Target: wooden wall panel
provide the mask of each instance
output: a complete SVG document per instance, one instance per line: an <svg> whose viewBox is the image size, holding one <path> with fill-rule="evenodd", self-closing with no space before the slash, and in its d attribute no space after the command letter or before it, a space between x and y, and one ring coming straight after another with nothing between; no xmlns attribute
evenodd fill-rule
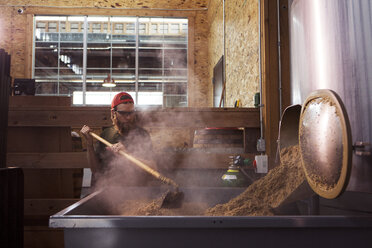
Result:
<svg viewBox="0 0 372 248"><path fill-rule="evenodd" d="M255 108L190 108L166 108L164 109L142 110L137 112L140 124L146 128L152 127L161 128L178 128L176 127L189 128L222 127L259 127L259 111ZM17 108L10 108L8 125L12 127L70 127L81 127L85 124L94 127L105 127L112 125L110 117L110 113L107 107L56 107L52 108L48 107L26 107L21 109Z"/></svg>
<svg viewBox="0 0 372 248"><path fill-rule="evenodd" d="M277 6L276 2L266 0L262 2L262 8L263 44L262 48L263 58L263 103L265 107L263 109L264 134L266 142L266 152L269 156L269 169L273 168L277 149L277 142L280 117L279 105L279 85L278 80L279 76L278 57L278 32L277 28L271 28L273 27L277 27Z"/></svg>

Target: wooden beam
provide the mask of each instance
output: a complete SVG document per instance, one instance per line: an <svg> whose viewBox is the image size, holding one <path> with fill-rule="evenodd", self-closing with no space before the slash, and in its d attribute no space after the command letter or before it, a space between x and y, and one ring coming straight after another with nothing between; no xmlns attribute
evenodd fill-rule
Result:
<svg viewBox="0 0 372 248"><path fill-rule="evenodd" d="M59 153L7 153L7 167L35 168L41 169L48 168L90 168L87 160L87 156L86 152L63 152Z"/></svg>
<svg viewBox="0 0 372 248"><path fill-rule="evenodd" d="M253 153L216 153L208 153L207 150L194 151L180 152L157 154L158 160L157 158L158 167L162 169L199 169L197 170L206 169L227 169L231 160L230 156L240 155L245 158L250 158L253 162L255 154Z"/></svg>
<svg viewBox="0 0 372 248"><path fill-rule="evenodd" d="M139 110L138 113L140 124L145 127L192 127L196 128L213 127L259 127L259 110L255 108L226 108L222 109L218 108L169 108L164 109ZM15 126L50 127L54 126L63 127L81 127L86 124L92 127L102 127L111 125L110 113L107 107L43 107L25 107L21 108L15 107L10 107L9 112L9 117L8 126Z"/></svg>
<svg viewBox="0 0 372 248"><path fill-rule="evenodd" d="M262 21L262 50L263 85L262 102L264 106L263 111L264 133L264 138L266 141L266 153L269 158L269 170L275 166L275 158L280 117L279 104L279 85L278 81L279 75L278 50L277 9L277 5L276 1L264 0L266 1L261 1L262 7L261 9Z"/></svg>
<svg viewBox="0 0 372 248"><path fill-rule="evenodd" d="M24 74L26 79L27 78L31 79L32 77L32 62L33 56L32 58L33 52L32 53L33 43L33 19L33 15L31 14L27 14L26 16L27 20L26 29L26 36L25 55L25 69Z"/></svg>
<svg viewBox="0 0 372 248"><path fill-rule="evenodd" d="M49 216L54 214L75 203L81 199L77 198L67 198L69 199L61 198L55 199L24 199L24 213L26 216L28 215Z"/></svg>
<svg viewBox="0 0 372 248"><path fill-rule="evenodd" d="M226 169L230 161L230 156L235 155L240 155L244 157L253 159L255 154L256 153L236 153L232 152L228 153L209 153L207 149L200 148L200 150L192 150L180 152L160 152L154 155L160 169L166 170L181 169ZM63 152L59 153L7 153L7 167L33 168L43 169L50 168L58 169L77 168L89 168L86 152Z"/></svg>
<svg viewBox="0 0 372 248"><path fill-rule="evenodd" d="M185 9L175 10L165 10L140 8L134 9L126 8L128 9L120 8L100 8L90 7L72 8L60 6L51 6L47 7L41 6L30 6L25 10L24 14L50 15L104 15L127 16L156 16L179 17L191 17L195 16L196 10L193 9L189 10ZM206 9L200 9L199 11L206 11Z"/></svg>

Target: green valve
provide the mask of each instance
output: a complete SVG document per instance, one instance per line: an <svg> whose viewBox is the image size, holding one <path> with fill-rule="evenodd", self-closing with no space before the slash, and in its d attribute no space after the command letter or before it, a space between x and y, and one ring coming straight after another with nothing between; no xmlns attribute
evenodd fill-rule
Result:
<svg viewBox="0 0 372 248"><path fill-rule="evenodd" d="M257 109L260 105L260 94L258 91L254 96L254 105Z"/></svg>
<svg viewBox="0 0 372 248"><path fill-rule="evenodd" d="M246 178L237 166L231 165L228 169L226 173L222 176L222 186L231 187L243 187L248 185L248 182Z"/></svg>

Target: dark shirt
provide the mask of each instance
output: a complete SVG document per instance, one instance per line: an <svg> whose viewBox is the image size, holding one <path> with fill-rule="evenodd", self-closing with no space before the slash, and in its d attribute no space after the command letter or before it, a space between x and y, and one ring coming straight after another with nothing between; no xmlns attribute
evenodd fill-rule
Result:
<svg viewBox="0 0 372 248"><path fill-rule="evenodd" d="M152 143L151 138L148 132L144 129L140 127L136 127L130 130L125 136L121 136L115 128L116 127L112 126L104 129L100 136L112 144L117 144L115 143L121 142L124 146L127 152L139 159L152 160ZM98 141L95 145L95 150L99 157L101 169L100 170L104 169L113 158L113 153L107 150L107 146L102 143Z"/></svg>
<svg viewBox="0 0 372 248"><path fill-rule="evenodd" d="M122 156L107 149L107 146L98 141L95 145L95 151L98 155L99 163L98 173L93 175L93 185L102 186L119 186L130 185L135 186L147 184L151 178L149 174ZM124 136L120 135L116 129L112 126L103 130L100 136L112 144L120 142L122 143L129 154L140 160L144 160L153 161L153 155L151 138L148 132L144 129L140 127L136 127L132 129Z"/></svg>

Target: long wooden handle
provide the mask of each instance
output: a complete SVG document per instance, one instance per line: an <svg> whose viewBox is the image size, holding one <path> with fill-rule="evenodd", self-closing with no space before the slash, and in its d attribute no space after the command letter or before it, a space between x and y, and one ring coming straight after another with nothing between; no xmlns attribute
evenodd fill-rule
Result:
<svg viewBox="0 0 372 248"><path fill-rule="evenodd" d="M141 161L129 154L121 150L118 151L118 152L136 165L163 182L167 184L172 185L178 189L179 185L171 179L164 176ZM114 145L109 142L96 134L92 132L89 134L104 144L109 147L111 147Z"/></svg>

